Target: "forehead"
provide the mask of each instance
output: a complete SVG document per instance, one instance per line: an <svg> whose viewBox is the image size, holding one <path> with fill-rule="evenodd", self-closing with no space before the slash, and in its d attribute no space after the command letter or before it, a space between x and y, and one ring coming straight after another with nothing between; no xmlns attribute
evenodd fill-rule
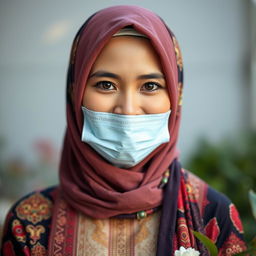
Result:
<svg viewBox="0 0 256 256"><path fill-rule="evenodd" d="M158 56L149 39L144 38L135 36L117 36L119 37L114 37L109 40L97 57L93 66L92 71L103 66L106 68L110 68L113 66L118 66L115 68L121 68L125 66L129 66L131 68L147 67L150 68L161 69L160 61Z"/></svg>

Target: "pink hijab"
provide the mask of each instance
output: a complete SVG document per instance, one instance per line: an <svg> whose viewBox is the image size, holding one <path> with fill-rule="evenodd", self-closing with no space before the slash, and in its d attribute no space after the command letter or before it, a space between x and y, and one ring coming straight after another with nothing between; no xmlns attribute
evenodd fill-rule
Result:
<svg viewBox="0 0 256 256"><path fill-rule="evenodd" d="M160 18L149 10L136 6L114 6L99 11L89 18L81 28L74 39L71 53L67 85L67 126L60 167L60 186L63 197L74 209L94 218L107 218L122 214L127 214L150 209L161 205L163 197L163 191L159 187L164 174L177 155L176 145L180 123L180 115L182 91L182 63L178 45L174 36ZM81 141L81 136L83 124L83 117L81 109L83 95L90 70L101 50L116 32L126 26L131 26L139 32L147 36L158 54L161 62L163 71L165 75L172 107L172 111L169 122L170 141L160 146L137 165L129 169L123 169L113 166L105 160L87 144Z"/></svg>

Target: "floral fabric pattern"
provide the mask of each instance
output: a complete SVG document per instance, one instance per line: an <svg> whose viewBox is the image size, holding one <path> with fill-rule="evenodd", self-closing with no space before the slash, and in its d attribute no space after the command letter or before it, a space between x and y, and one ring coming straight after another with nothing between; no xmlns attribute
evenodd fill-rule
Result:
<svg viewBox="0 0 256 256"><path fill-rule="evenodd" d="M47 219L50 217L51 213L52 204L50 200L44 197L42 194L38 193L34 193L26 199L21 201L17 207L16 210L17 215L20 219L25 220L26 220L35 224L42 221L42 220Z"/></svg>
<svg viewBox="0 0 256 256"><path fill-rule="evenodd" d="M54 201L55 188L49 188L43 191L36 191L26 196L17 202L7 214L5 226L1 252L3 256L46 256L47 254L48 243L52 213L52 205Z"/></svg>
<svg viewBox="0 0 256 256"><path fill-rule="evenodd" d="M6 219L2 246L1 250L2 256L33 256L37 255L42 256L48 255L49 251L48 246L51 232L56 244L55 253L59 252L59 255L73 255L78 242L75 238L79 229L78 214L62 200L60 202L57 196L58 187L52 187L41 191L32 193L26 196L16 203L10 211ZM174 249L178 251L181 246L185 248L194 247L195 241L192 231L193 224L190 217L186 216L188 207L193 207L197 204L199 214L203 213L202 217L205 234L215 243L219 249L219 256L229 256L247 249L243 240L243 231L241 222L237 211L234 205L223 195L215 191L204 182L187 171L183 171L185 174L185 185L186 191L179 191L179 196L177 212L177 220L176 233L173 238ZM59 211L56 220L56 227L50 228L55 207L52 207L58 205ZM181 201L182 196L186 192L187 197ZM60 247L64 247L63 251Z"/></svg>

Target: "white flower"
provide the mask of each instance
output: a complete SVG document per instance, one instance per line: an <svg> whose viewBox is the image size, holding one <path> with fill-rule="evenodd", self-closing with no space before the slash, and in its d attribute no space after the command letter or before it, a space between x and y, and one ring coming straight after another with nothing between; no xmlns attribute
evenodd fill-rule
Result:
<svg viewBox="0 0 256 256"><path fill-rule="evenodd" d="M174 256L199 256L200 254L199 252L192 248L188 248L186 249L182 246L178 249L180 250L176 250Z"/></svg>

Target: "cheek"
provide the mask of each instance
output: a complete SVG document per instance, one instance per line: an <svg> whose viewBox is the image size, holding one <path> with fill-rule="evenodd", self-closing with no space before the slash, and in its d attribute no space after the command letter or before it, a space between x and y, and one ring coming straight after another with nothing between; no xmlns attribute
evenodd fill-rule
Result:
<svg viewBox="0 0 256 256"><path fill-rule="evenodd" d="M99 112L110 112L110 109L113 107L111 101L112 103L111 99L105 95L98 93L89 88L85 90L85 91L83 99L83 106L84 106L90 110L96 111Z"/></svg>
<svg viewBox="0 0 256 256"><path fill-rule="evenodd" d="M152 114L164 113L170 110L171 108L171 104L169 98L167 94L162 94L164 95L159 95L151 97L148 97L144 98L143 102L143 106L145 113Z"/></svg>

